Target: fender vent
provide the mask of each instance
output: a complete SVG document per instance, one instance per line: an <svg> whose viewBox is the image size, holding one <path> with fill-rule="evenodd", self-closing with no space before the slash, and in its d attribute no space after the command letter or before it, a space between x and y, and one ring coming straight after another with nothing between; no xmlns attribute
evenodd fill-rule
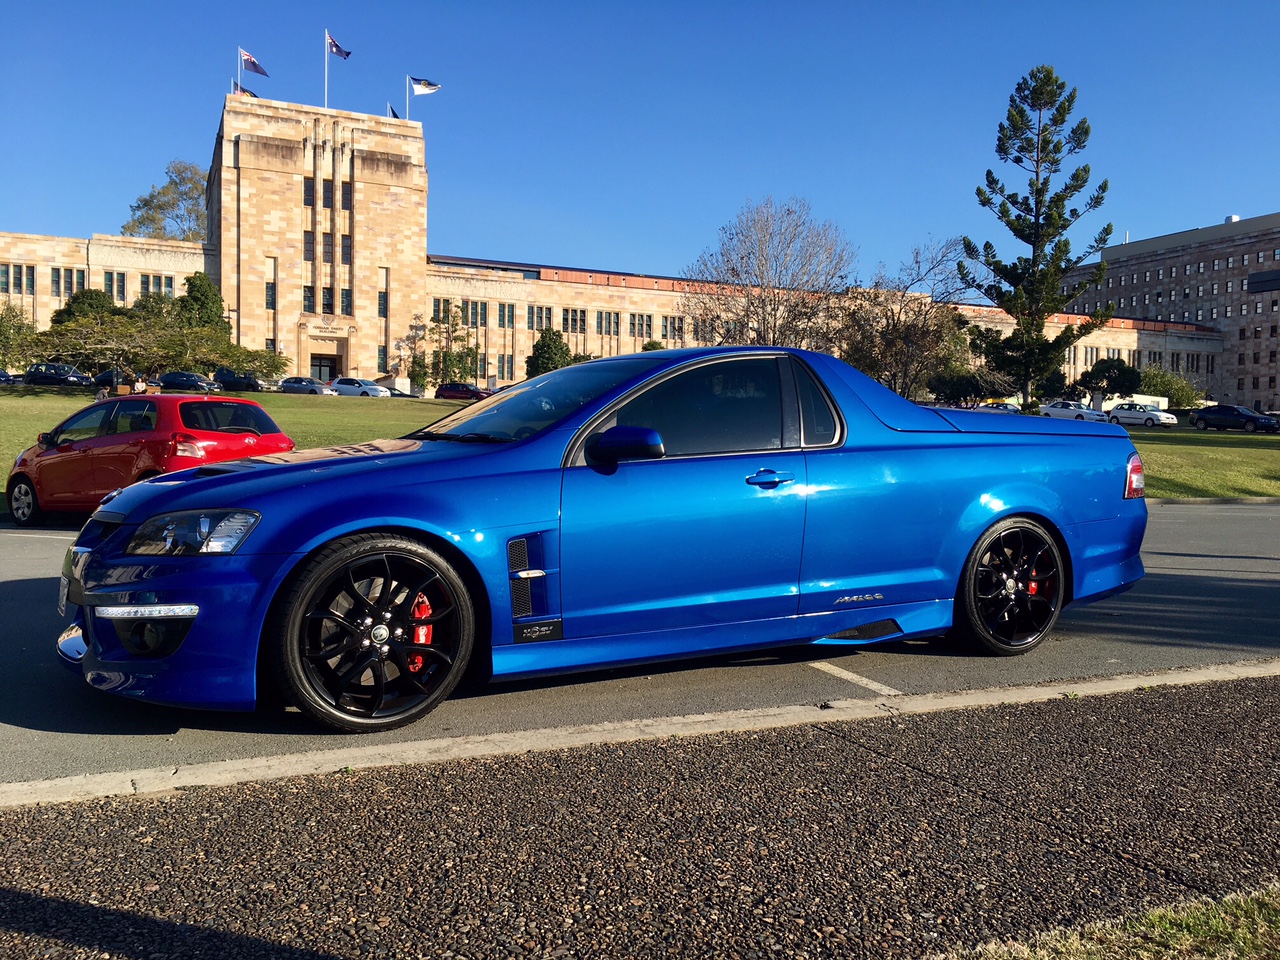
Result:
<svg viewBox="0 0 1280 960"><path fill-rule="evenodd" d="M827 639L848 640L868 640L880 638L901 632L901 628L895 620L887 619L874 622L836 633L827 635Z"/></svg>
<svg viewBox="0 0 1280 960"><path fill-rule="evenodd" d="M529 568L528 542L524 538L509 540L508 547L508 556L509 572L519 572Z"/></svg>
<svg viewBox="0 0 1280 960"><path fill-rule="evenodd" d="M511 596L513 617L518 618L531 616L533 612L531 590L531 581L522 579L511 581Z"/></svg>

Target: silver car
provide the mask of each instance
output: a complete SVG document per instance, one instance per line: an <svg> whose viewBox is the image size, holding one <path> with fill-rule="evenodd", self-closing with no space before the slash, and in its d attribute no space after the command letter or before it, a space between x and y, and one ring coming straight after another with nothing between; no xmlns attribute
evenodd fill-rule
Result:
<svg viewBox="0 0 1280 960"><path fill-rule="evenodd" d="M1110 412L1110 422L1127 425L1141 425L1149 428L1154 426L1171 427L1176 426L1178 422L1177 418L1153 405L1133 402L1127 402L1115 405Z"/></svg>
<svg viewBox="0 0 1280 960"><path fill-rule="evenodd" d="M292 376L281 381L280 388L283 393L321 395L338 395L338 391L316 378L299 376Z"/></svg>

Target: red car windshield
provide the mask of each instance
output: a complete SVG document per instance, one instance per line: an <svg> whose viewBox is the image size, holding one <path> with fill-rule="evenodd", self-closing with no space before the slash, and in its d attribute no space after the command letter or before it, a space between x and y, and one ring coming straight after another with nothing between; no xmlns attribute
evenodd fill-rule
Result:
<svg viewBox="0 0 1280 960"><path fill-rule="evenodd" d="M223 401L195 401L180 405L180 416L182 424L188 429L211 432L254 432L261 435L282 433L281 429L262 408L252 404Z"/></svg>

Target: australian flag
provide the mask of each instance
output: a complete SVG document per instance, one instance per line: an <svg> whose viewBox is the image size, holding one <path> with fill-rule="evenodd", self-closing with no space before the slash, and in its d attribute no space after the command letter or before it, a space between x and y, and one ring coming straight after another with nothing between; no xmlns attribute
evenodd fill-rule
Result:
<svg viewBox="0 0 1280 960"><path fill-rule="evenodd" d="M326 34L327 48L329 53L340 57L345 60L351 55L350 51L343 49L337 42L326 30Z"/></svg>
<svg viewBox="0 0 1280 960"><path fill-rule="evenodd" d="M261 75L265 77L269 75L250 53L241 48L240 53L242 61L242 68L247 71Z"/></svg>

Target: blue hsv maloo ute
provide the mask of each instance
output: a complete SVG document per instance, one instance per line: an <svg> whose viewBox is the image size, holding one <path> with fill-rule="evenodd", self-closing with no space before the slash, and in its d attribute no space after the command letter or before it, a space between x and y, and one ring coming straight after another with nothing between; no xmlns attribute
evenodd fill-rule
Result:
<svg viewBox="0 0 1280 960"><path fill-rule="evenodd" d="M465 671L511 678L796 644L870 642L953 632L989 654L1020 655L1042 642L1064 607L1121 592L1144 575L1140 552L1147 516L1142 463L1124 429L1110 424L930 409L913 405L831 356L774 348L712 348L642 353L581 363L513 386L400 439L220 463L139 482L105 499L65 558L59 605L77 608L57 650L94 687L126 697L188 707L247 710L270 684L318 723L349 731L385 730L417 720L447 697Z"/></svg>

